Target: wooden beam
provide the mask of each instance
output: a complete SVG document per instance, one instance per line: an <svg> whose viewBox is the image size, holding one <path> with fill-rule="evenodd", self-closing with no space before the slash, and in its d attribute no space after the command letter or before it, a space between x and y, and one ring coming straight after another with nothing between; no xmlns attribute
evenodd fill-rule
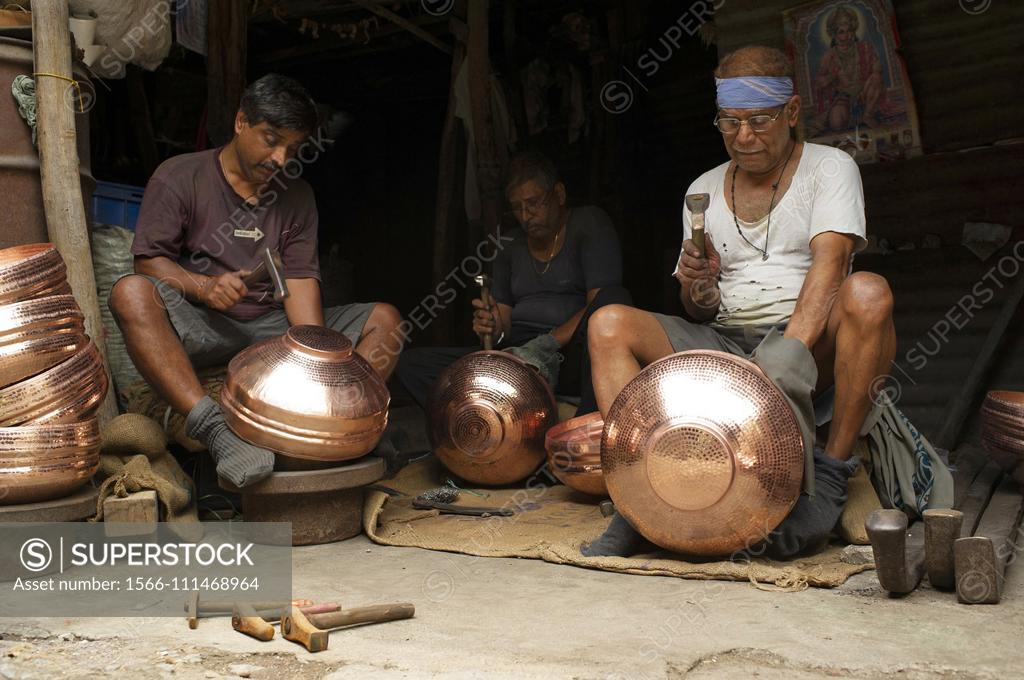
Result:
<svg viewBox="0 0 1024 680"><path fill-rule="evenodd" d="M369 0L351 0L356 4L381 17L390 21L449 55L453 55L453 49L448 45L410 21L390 10L384 7L377 5Z"/></svg>
<svg viewBox="0 0 1024 680"><path fill-rule="evenodd" d="M491 64L489 54L489 10L490 0L471 0L468 9L469 41L467 47L470 104L473 120L473 135L476 148L476 170L482 210L483 229L487 233L492 233L496 230L502 211L503 200L501 186L503 169L501 165L494 130L494 122L491 109ZM470 229L469 247L475 249L481 236Z"/></svg>
<svg viewBox="0 0 1024 680"><path fill-rule="evenodd" d="M248 0L220 0L208 4L207 95L207 132L214 145L226 144L233 137L234 121L246 82Z"/></svg>
<svg viewBox="0 0 1024 680"><path fill-rule="evenodd" d="M34 68L36 79L38 145L42 193L48 236L64 259L68 281L74 296L85 317L85 328L106 361L105 345L80 177L80 161L77 150L76 112L81 104L80 92L73 83L68 5L64 0L37 0L33 3L32 21ZM118 414L113 389L109 389L99 415L100 421L103 425Z"/></svg>

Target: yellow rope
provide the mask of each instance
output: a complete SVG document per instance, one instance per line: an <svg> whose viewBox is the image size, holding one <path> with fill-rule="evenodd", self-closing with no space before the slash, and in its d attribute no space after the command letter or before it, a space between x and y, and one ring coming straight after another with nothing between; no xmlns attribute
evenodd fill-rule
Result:
<svg viewBox="0 0 1024 680"><path fill-rule="evenodd" d="M75 88L78 94L81 112L81 113L85 113L84 100L79 82L77 80L58 74L43 72L34 72L32 76L48 76L67 81Z"/></svg>

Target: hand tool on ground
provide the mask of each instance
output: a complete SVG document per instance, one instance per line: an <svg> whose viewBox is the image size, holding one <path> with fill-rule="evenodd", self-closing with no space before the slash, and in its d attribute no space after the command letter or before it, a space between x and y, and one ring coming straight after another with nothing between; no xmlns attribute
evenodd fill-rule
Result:
<svg viewBox="0 0 1024 680"><path fill-rule="evenodd" d="M274 288L274 299L279 302L289 297L289 292L283 274L284 269L281 257L277 250L266 248L262 254L262 260L243 278L243 282L248 286L254 283L261 282L269 278Z"/></svg>
<svg viewBox="0 0 1024 680"><path fill-rule="evenodd" d="M686 194L685 201L686 207L691 213L691 230L692 234L691 239L700 252L700 256L704 257L706 252L705 247L705 214L710 202L710 196L708 193Z"/></svg>
<svg viewBox="0 0 1024 680"><path fill-rule="evenodd" d="M282 635L285 639L302 644L310 653L328 649L329 634L331 630L352 625L384 622L412 618L415 612L415 606L409 603L367 606L333 613L306 616L298 608L292 607L281 620Z"/></svg>
<svg viewBox="0 0 1024 680"><path fill-rule="evenodd" d="M923 511L923 519L925 527L925 563L929 581L933 587L947 590L955 588L955 577L953 547L955 541L960 538L963 521L963 513L958 510L946 509L931 509Z"/></svg>
<svg viewBox="0 0 1024 680"><path fill-rule="evenodd" d="M445 514L450 514L482 517L495 516L510 517L516 513L510 508L494 507L462 506L430 500L418 497L412 501L412 506L417 509L433 509Z"/></svg>
<svg viewBox="0 0 1024 680"><path fill-rule="evenodd" d="M878 579L883 589L889 592L890 596L900 596L911 592L917 587L924 573L924 524L917 520L908 528L908 517L903 511L894 509L880 509L871 513L864 523L871 541Z"/></svg>
<svg viewBox="0 0 1024 680"><path fill-rule="evenodd" d="M232 625L233 629L261 641L270 641L274 636L274 627L257 613L250 604L242 603L236 603L232 613Z"/></svg>
<svg viewBox="0 0 1024 680"><path fill-rule="evenodd" d="M492 301L490 293L491 279L488 275L482 274L474 278L475 283L481 288L481 300L484 304L486 308L490 311L492 307ZM493 350L493 337L491 333L485 333L482 339L484 350Z"/></svg>
<svg viewBox="0 0 1024 680"><path fill-rule="evenodd" d="M1006 566L1013 557L1021 541L1019 528L1024 507L1024 498L1015 480L1005 475L980 518L974 536L961 538L954 543L954 552L957 596L960 602L968 604L995 604L1000 601Z"/></svg>
<svg viewBox="0 0 1024 680"><path fill-rule="evenodd" d="M199 592L195 591L189 594L184 606L189 628L196 629L199 618L231 615L236 603L228 601L200 601ZM290 606L306 607L314 606L311 600L300 599L290 601L262 602L248 603L253 609L261 613L267 613L279 617L280 610ZM333 603L326 606L334 606Z"/></svg>

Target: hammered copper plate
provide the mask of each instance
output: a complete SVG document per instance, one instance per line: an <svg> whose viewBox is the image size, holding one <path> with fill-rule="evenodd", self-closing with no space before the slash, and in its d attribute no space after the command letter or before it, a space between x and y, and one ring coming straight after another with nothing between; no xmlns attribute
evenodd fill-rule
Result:
<svg viewBox="0 0 1024 680"><path fill-rule="evenodd" d="M10 505L40 502L63 497L69 495L86 483L93 477L99 465L99 454L88 454L71 463L64 465L39 468L28 466L17 468L0 468L0 505Z"/></svg>
<svg viewBox="0 0 1024 680"><path fill-rule="evenodd" d="M650 364L623 389L608 412L602 443L602 464L608 489L617 509L648 539L666 549L695 555L720 556L750 547L766 538L791 510L800 493L804 461L803 438L794 412L779 389L750 361L724 352L700 350L674 354Z"/></svg>
<svg viewBox="0 0 1024 680"><path fill-rule="evenodd" d="M11 426L29 423L68 423L88 419L97 413L106 395L108 383L101 356L94 343L89 342L83 349L69 359L33 377L0 390L0 426Z"/></svg>
<svg viewBox="0 0 1024 680"><path fill-rule="evenodd" d="M57 295L0 306L0 388L7 386L42 372L69 358L85 347L88 342L84 326L84 315L71 295Z"/></svg>
<svg viewBox="0 0 1024 680"><path fill-rule="evenodd" d="M362 457L377 445L387 424L390 395L382 378L368 362L353 351L352 344L342 333L318 326L301 325L292 327L282 336L260 342L242 351L231 360L221 395L223 409L229 426L240 436L255 444L291 457L321 461L341 461Z"/></svg>
<svg viewBox="0 0 1024 680"><path fill-rule="evenodd" d="M33 298L71 292L67 282L65 265L59 253L51 243L40 243L16 246L0 250L0 305Z"/></svg>
<svg viewBox="0 0 1024 680"><path fill-rule="evenodd" d="M513 355L498 351L482 351L470 354L454 362L442 372L429 397L427 407L428 434L435 453L445 466L455 474L472 483L491 485L509 484L524 479L544 461L546 454L544 444L546 432L557 422L557 406L550 387L537 371Z"/></svg>
<svg viewBox="0 0 1024 680"><path fill-rule="evenodd" d="M17 462L41 462L58 460L98 452L101 445L101 438L97 418L91 418L80 422L61 424L26 425L14 427L0 427L0 466L10 466Z"/></svg>

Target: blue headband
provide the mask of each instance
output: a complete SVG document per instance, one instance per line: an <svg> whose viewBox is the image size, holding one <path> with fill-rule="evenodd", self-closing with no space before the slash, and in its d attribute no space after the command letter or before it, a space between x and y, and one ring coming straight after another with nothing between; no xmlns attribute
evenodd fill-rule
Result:
<svg viewBox="0 0 1024 680"><path fill-rule="evenodd" d="M788 77L749 76L724 79L716 78L717 104L720 109L762 109L778 107L787 103L794 93L793 80Z"/></svg>

